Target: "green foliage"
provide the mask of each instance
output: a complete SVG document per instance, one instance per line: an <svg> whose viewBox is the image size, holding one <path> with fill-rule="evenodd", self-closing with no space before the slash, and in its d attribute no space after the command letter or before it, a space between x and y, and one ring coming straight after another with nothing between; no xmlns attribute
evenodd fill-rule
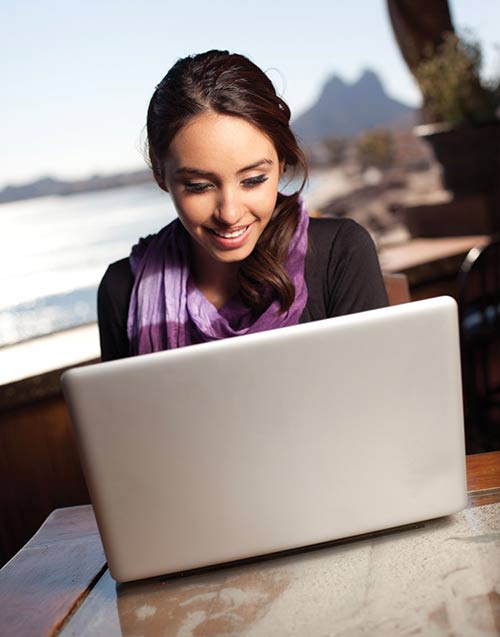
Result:
<svg viewBox="0 0 500 637"><path fill-rule="evenodd" d="M495 113L500 104L500 79L488 82L481 79L482 53L480 44L469 35L465 37L458 37L455 33L449 32L444 34L443 43L436 48L429 47L426 58L414 72L423 94L425 108L434 120L446 122L454 126L465 124L478 124L495 120Z"/></svg>
<svg viewBox="0 0 500 637"><path fill-rule="evenodd" d="M356 142L356 153L358 161L363 168L374 167L384 170L389 168L393 165L394 159L394 145L392 136L390 132L386 130L372 130L361 135Z"/></svg>

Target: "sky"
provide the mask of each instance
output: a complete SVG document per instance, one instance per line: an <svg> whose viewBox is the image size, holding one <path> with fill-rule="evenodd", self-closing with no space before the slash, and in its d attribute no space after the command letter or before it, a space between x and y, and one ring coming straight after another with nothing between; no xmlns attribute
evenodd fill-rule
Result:
<svg viewBox="0 0 500 637"><path fill-rule="evenodd" d="M410 105L419 105L419 92L401 57L390 26L385 0L252 0L248 2L229 0L174 2L170 0L123 0L72 2L56 0L0 1L0 39L3 53L1 60L0 188L42 177L77 178L143 168L142 149L146 108L155 86L179 57L213 48L226 49L247 55L267 72L296 117L314 102L327 78L335 73L348 82L355 81L365 68L377 71L390 95ZM456 29L471 28L483 45L488 73L498 64L500 54L493 46L500 43L500 3L496 0L449 0Z"/></svg>

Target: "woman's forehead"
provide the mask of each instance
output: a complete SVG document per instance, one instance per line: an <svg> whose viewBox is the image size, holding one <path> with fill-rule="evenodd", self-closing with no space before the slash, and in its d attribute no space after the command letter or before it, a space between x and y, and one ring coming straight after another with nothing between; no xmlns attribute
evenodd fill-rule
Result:
<svg viewBox="0 0 500 637"><path fill-rule="evenodd" d="M233 169L236 173L243 168L261 162L266 161L268 165L277 163L278 159L276 151L272 142L261 130L241 117L231 116L208 112L193 119L177 132L170 144L166 163L175 165L177 171L181 167L191 167L203 171L212 172L215 166Z"/></svg>

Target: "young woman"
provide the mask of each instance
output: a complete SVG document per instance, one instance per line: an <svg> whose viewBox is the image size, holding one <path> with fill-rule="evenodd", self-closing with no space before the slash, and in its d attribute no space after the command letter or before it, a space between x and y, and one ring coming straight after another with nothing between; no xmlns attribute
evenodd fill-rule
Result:
<svg viewBox="0 0 500 637"><path fill-rule="evenodd" d="M304 157L289 126L290 111L265 74L247 58L224 51L211 51L179 60L157 86L150 103L147 118L148 153L156 182L172 197L179 218L132 248L131 256L109 266L98 291L98 317L103 361L147 353L386 306L387 298L374 245L366 231L350 219L310 219L300 195L308 172ZM279 193L280 178L291 169L303 174L302 188L290 196Z"/></svg>

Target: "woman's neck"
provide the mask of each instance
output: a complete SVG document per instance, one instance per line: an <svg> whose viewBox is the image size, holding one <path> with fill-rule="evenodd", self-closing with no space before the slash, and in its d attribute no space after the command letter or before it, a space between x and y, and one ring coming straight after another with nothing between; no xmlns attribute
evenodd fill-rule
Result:
<svg viewBox="0 0 500 637"><path fill-rule="evenodd" d="M219 310L223 306L238 292L239 286L238 279L239 263L226 263L217 261L201 250L192 250L192 276L196 287L200 290L207 300Z"/></svg>

